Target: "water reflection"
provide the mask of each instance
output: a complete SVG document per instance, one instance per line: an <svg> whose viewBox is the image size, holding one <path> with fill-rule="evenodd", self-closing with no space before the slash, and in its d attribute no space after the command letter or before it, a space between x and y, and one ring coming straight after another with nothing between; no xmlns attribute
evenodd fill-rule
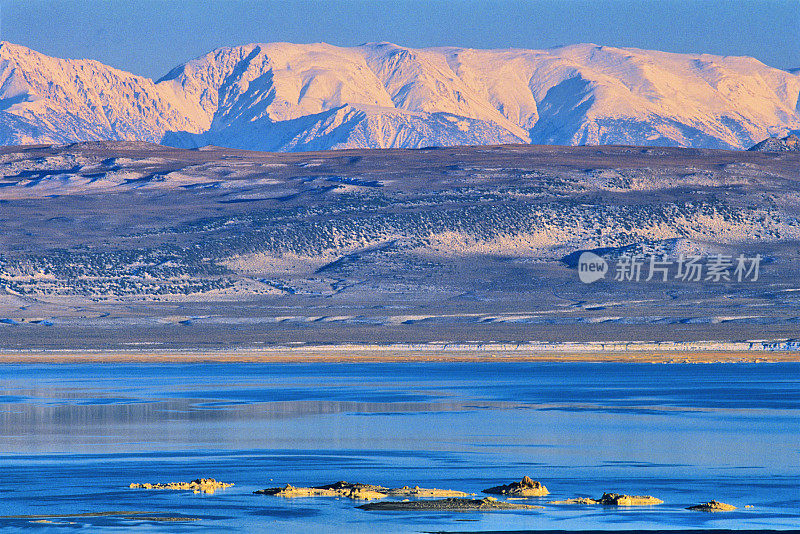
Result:
<svg viewBox="0 0 800 534"><path fill-rule="evenodd" d="M197 502L170 495L149 494L147 498L124 490L131 481L186 479L208 476L237 482L237 486L214 502L220 519L203 519L221 530L278 528L322 531L332 523L348 530L369 532L372 519L344 504L291 504L252 500L251 491L273 483L327 483L342 478L394 486L415 483L474 491L528 474L547 481L554 498L594 495L607 490L658 494L668 505L657 511L567 510L556 508L526 516L479 517L479 529L623 527L659 526L665 521L678 526L778 525L800 526L798 517L800 365L665 366L625 364L406 364L279 365L275 364L81 366L77 365L0 366L0 492L5 492L0 509L31 513L40 498L65 508L106 502L192 513ZM725 497L739 504L753 501L759 507L732 521L684 512L680 504ZM446 514L433 520L403 515L386 530L452 530L453 518ZM66 489L53 497L50 482Z"/></svg>

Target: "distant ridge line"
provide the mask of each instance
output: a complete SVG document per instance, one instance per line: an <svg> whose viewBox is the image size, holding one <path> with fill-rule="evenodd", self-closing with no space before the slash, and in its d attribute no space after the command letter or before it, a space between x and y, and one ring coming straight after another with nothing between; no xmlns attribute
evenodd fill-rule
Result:
<svg viewBox="0 0 800 534"><path fill-rule="evenodd" d="M98 140L137 140L193 149L208 145L266 151L312 151L351 148L412 148L520 143L555 145L625 145L744 149L770 137L781 137L800 129L800 71L774 69L752 58L703 54L680 54L638 49L582 44L539 50L511 49L482 50L453 47L414 49L381 41L348 48L325 44L259 43L219 48L174 68L156 82L91 60L66 60L49 57L22 46L4 42L0 46L0 145L53 144Z"/></svg>

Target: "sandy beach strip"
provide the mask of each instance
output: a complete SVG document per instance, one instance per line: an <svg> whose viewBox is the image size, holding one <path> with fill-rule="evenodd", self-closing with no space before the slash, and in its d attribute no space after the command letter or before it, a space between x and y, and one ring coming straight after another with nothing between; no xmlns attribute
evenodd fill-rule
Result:
<svg viewBox="0 0 800 534"><path fill-rule="evenodd" d="M339 345L199 350L184 349L168 350L164 349L90 350L16 351L0 350L0 363L14 364L23 363L241 363L249 362L274 363L332 363L403 362L620 362L643 363L743 363L800 362L800 350L786 350L743 349L738 343L728 347L717 344L708 347L698 344L685 348L650 346L642 343L620 349L615 343L610 347L588 345L540 346L498 344L494 345Z"/></svg>

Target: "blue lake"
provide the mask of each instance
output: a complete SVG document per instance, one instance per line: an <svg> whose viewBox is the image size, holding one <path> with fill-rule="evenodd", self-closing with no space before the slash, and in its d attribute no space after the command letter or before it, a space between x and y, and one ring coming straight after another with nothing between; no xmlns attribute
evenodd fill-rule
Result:
<svg viewBox="0 0 800 534"><path fill-rule="evenodd" d="M52 523L34 523L35 518L0 518L2 531L181 532L410 532L449 531L700 529L800 529L800 364L457 363L414 363L398 364L206 364L0 365L0 516L47 515ZM319 498L287 499L251 494L256 489L286 485L317 485L343 480L392 486L414 485L478 492L484 488L521 479L525 474L546 484L552 495L531 501L544 509L483 513L372 512L356 509L357 501ZM631 508L549 505L547 501L580 496L599 497L604 491L653 495L665 501L661 506ZM212 495L129 489L131 482L187 481L202 476L237 484ZM684 507L713 499L739 506L735 512L712 514L687 511ZM59 514L93 513L123 511L113 516L58 518ZM160 516L191 517L198 521L159 522L146 519ZM140 518L123 512L146 512Z"/></svg>

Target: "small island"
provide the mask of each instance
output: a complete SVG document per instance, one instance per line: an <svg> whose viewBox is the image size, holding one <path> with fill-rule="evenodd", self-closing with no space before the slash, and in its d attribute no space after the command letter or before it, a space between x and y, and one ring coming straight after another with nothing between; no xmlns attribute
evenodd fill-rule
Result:
<svg viewBox="0 0 800 534"><path fill-rule="evenodd" d="M133 483L128 486L132 489L163 490L186 490L198 493L213 494L216 490L228 488L235 485L232 483L226 483L220 482L212 478L201 478L186 482L149 483Z"/></svg>
<svg viewBox="0 0 800 534"><path fill-rule="evenodd" d="M704 503L687 507L687 510L707 512L719 512L732 511L737 509L737 507L732 505L720 502L715 500L711 500L711 501Z"/></svg>
<svg viewBox="0 0 800 534"><path fill-rule="evenodd" d="M452 498L414 501L409 500L397 501L385 501L365 504L357 507L364 510L377 511L475 511L485 512L490 511L515 510L543 508L538 506L500 501L492 497L486 497L482 499Z"/></svg>
<svg viewBox="0 0 800 534"><path fill-rule="evenodd" d="M358 483L349 483L342 480L331 484L309 487L296 487L289 484L283 487L268 488L255 491L255 494L276 496L288 498L309 497L343 497L358 500L370 500L388 497L438 498L449 497L466 497L473 495L461 491L414 487L404 486L400 488L389 488L377 485Z"/></svg>
<svg viewBox="0 0 800 534"><path fill-rule="evenodd" d="M549 501L548 504L560 504L573 505L577 504L590 505L596 504L614 506L646 506L662 504L662 500L648 495L642 496L634 496L615 493L604 493L599 499L585 498L577 498L555 501Z"/></svg>
<svg viewBox="0 0 800 534"><path fill-rule="evenodd" d="M483 493L504 495L516 497L536 497L545 496L550 493L545 486L538 481L534 481L529 476L524 476L520 482L513 482L509 484L492 487L483 490Z"/></svg>

